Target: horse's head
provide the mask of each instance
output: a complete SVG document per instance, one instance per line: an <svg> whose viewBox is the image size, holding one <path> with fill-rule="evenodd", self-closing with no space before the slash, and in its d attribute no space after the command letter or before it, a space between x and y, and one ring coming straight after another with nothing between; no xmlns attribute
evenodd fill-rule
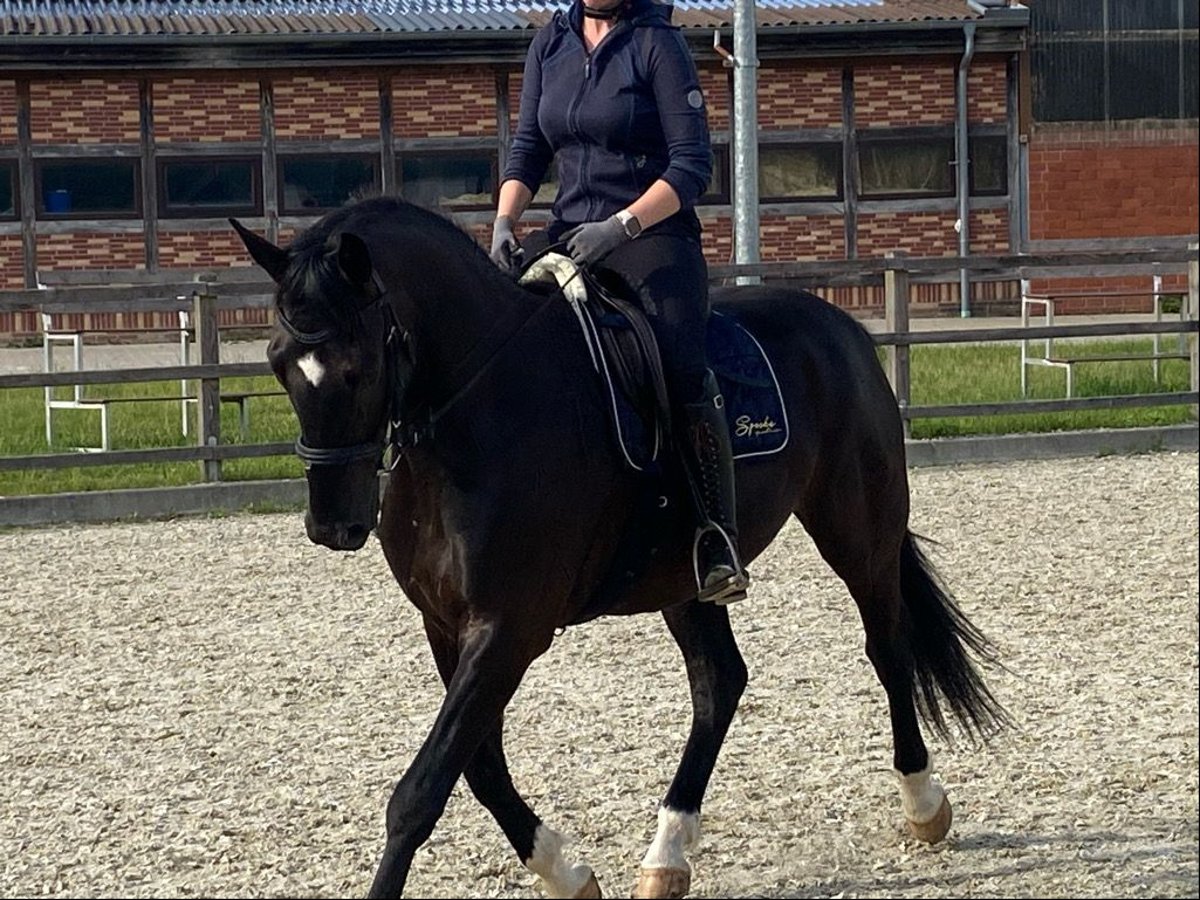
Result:
<svg viewBox="0 0 1200 900"><path fill-rule="evenodd" d="M295 449L305 465L309 489L306 529L312 541L340 551L362 548L377 521L379 509L378 471L387 441L390 414L401 390L397 370L401 366L398 328L365 242L353 233L334 230L323 237L315 228L285 250L231 220L252 257L276 283L277 324L269 343L268 356L274 374L288 394L301 426Z"/></svg>

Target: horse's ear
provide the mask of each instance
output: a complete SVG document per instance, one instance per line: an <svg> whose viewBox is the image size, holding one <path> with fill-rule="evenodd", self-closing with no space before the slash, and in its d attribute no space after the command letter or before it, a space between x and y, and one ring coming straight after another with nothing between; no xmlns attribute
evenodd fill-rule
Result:
<svg viewBox="0 0 1200 900"><path fill-rule="evenodd" d="M359 237L351 233L344 232L337 235L335 239L337 242L336 253L339 270L347 282L357 287L363 287L370 283L373 269L370 253L364 241Z"/></svg>
<svg viewBox="0 0 1200 900"><path fill-rule="evenodd" d="M238 234L255 262L266 271L269 276L277 283L281 281L286 270L288 257L286 251L248 229L235 219L230 218L229 222Z"/></svg>

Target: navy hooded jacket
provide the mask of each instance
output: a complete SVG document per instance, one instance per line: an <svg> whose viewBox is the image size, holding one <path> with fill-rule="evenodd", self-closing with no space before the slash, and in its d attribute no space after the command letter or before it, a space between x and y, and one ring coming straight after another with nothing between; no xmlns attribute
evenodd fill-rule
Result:
<svg viewBox="0 0 1200 900"><path fill-rule="evenodd" d="M683 208L659 227L682 226L696 234L700 228L692 208L709 183L712 160L707 118L695 64L678 28L670 23L671 8L649 0L630 0L619 20L589 56L581 33L582 5L575 0L567 12L560 11L535 35L526 57L518 123L502 180L517 179L535 193L557 153L559 192L553 207L554 219L567 225L602 220L629 205L660 177L672 186Z"/></svg>

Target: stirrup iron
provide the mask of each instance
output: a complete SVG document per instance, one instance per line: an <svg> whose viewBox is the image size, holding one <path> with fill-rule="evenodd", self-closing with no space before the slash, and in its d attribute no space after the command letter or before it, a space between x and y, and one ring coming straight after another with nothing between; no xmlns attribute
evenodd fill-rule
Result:
<svg viewBox="0 0 1200 900"><path fill-rule="evenodd" d="M729 533L716 522L710 521L697 530L693 543L693 568L698 590L697 598L702 602L710 602L723 606L746 599L750 578L741 563L739 554ZM728 551L728 559L733 563L721 562L711 567L707 573L700 573L700 544L710 534L719 536Z"/></svg>

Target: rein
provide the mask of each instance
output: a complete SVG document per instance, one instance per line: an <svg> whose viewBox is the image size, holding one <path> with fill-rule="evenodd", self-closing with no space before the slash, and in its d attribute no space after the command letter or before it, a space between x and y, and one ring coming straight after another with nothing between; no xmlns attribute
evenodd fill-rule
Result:
<svg viewBox="0 0 1200 900"><path fill-rule="evenodd" d="M452 393L450 397L435 410L428 411L419 425L410 423L403 434L408 440L398 440L394 443L398 450L410 446L415 446L422 440L432 439L436 423L462 400L478 382L511 341L515 339L542 311L552 305L553 295L543 299L504 340L488 351L486 357L474 368L474 372ZM469 358L457 367L456 372L465 369L472 360Z"/></svg>

